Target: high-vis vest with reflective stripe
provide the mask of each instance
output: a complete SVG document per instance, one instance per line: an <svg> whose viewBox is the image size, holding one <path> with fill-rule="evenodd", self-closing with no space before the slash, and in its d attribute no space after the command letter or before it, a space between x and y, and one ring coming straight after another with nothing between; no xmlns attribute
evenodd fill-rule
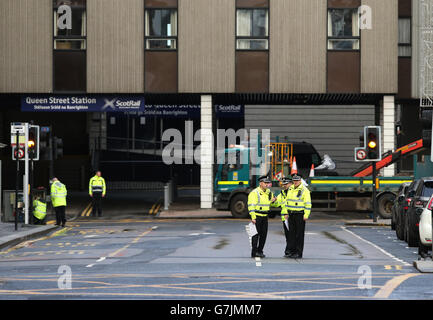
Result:
<svg viewBox="0 0 433 320"><path fill-rule="evenodd" d="M251 191L248 197L248 210L250 215L253 220L258 216L266 216L270 209L272 199L274 196L270 190L263 191L260 187L258 187Z"/></svg>
<svg viewBox="0 0 433 320"><path fill-rule="evenodd" d="M53 207L64 206L66 206L66 202L67 190L65 185L58 181L57 181L52 184L51 189L51 199Z"/></svg>
<svg viewBox="0 0 433 320"><path fill-rule="evenodd" d="M96 175L90 179L89 184L89 194L91 195L94 193L102 193L104 196L106 192L106 186L104 178L103 178Z"/></svg>
<svg viewBox="0 0 433 320"><path fill-rule="evenodd" d="M296 188L293 184L289 189L289 191L286 203L286 207L288 211L304 211L304 218L308 218L311 212L311 206L312 208L310 191L302 183Z"/></svg>
<svg viewBox="0 0 433 320"><path fill-rule="evenodd" d="M281 216L283 222L285 220L285 217L283 216L288 214L286 204L288 193L289 190L288 189L286 190L282 190L280 194L277 196L276 205L277 206L281 207Z"/></svg>
<svg viewBox="0 0 433 320"><path fill-rule="evenodd" d="M34 209L33 214L37 219L42 220L45 218L46 214L46 207L47 207L46 203L42 202L38 200L34 200L33 203Z"/></svg>

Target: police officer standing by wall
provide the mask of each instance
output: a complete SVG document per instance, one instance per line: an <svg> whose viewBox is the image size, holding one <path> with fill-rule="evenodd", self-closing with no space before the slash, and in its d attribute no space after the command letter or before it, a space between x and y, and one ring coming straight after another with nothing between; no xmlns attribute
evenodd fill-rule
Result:
<svg viewBox="0 0 433 320"><path fill-rule="evenodd" d="M58 226L61 224L65 228L66 219L65 215L67 190L65 185L60 182L57 178L53 178L51 188L50 190L51 194L51 201L55 211L56 215L56 225Z"/></svg>
<svg viewBox="0 0 433 320"><path fill-rule="evenodd" d="M289 249L290 248L289 241L289 231L286 226L286 220L288 220L288 215L287 200L288 192L290 187L293 183L290 176L282 180L282 191L277 197L276 203L281 207L281 217L282 219L284 232L286 240L285 257L289 257L290 253L291 253Z"/></svg>
<svg viewBox="0 0 433 320"><path fill-rule="evenodd" d="M269 178L265 176L260 176L259 181L260 185L249 193L248 200L248 208L252 221L255 225L258 233L252 237L252 246L251 257L259 257L264 258L263 248L264 248L266 240L268 228L268 213L269 213L271 204L276 200L270 189L267 188L267 185L271 182Z"/></svg>
<svg viewBox="0 0 433 320"><path fill-rule="evenodd" d="M292 176L293 184L289 189L286 205L288 210L289 218L289 258L296 258L294 259L302 258L304 245L305 226L306 220L308 220L312 208L310 191L303 185L301 177L297 175Z"/></svg>
<svg viewBox="0 0 433 320"><path fill-rule="evenodd" d="M101 217L102 215L102 198L105 197L106 192L106 188L105 179L101 176L101 172L97 171L95 175L90 179L89 184L89 194L91 198L92 196L92 216L96 216L96 211L98 212L98 216Z"/></svg>

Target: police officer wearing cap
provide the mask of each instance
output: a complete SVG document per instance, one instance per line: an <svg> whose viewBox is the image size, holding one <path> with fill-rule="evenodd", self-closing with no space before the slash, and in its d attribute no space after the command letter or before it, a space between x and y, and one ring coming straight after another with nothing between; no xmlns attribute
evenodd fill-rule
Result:
<svg viewBox="0 0 433 320"><path fill-rule="evenodd" d="M276 200L276 199L271 191L268 187L268 184L271 183L270 179L266 176L260 176L259 181L260 185L249 193L248 200L248 208L252 221L255 225L258 233L252 237L252 246L251 257L259 257L264 258L263 248L264 248L266 240L268 228L268 215L271 206Z"/></svg>
<svg viewBox="0 0 433 320"><path fill-rule="evenodd" d="M287 211L289 215L289 244L289 258L296 258L294 259L302 258L304 245L305 224L309 217L312 208L310 191L303 185L301 176L296 175L292 176L293 184L289 189L286 203Z"/></svg>
<svg viewBox="0 0 433 320"><path fill-rule="evenodd" d="M289 257L290 253L291 253L289 249L290 248L289 241L289 231L287 227L286 226L286 222L284 221L288 220L287 200L288 192L290 187L293 183L291 177L287 177L282 180L281 184L282 190L278 196L277 197L276 202L281 209L281 216L283 224L283 228L286 240L285 257Z"/></svg>

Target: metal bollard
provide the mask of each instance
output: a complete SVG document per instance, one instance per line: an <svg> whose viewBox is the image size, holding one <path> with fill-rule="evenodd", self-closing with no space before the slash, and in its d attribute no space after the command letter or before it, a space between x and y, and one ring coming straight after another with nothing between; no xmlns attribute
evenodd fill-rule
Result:
<svg viewBox="0 0 433 320"><path fill-rule="evenodd" d="M168 210L169 204L169 187L166 183L166 185L164 185L164 210Z"/></svg>

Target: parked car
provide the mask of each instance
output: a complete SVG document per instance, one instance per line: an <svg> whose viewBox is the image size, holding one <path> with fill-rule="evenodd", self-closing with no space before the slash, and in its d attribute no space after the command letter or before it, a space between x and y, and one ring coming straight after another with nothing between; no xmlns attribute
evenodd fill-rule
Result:
<svg viewBox="0 0 433 320"><path fill-rule="evenodd" d="M421 180L415 180L411 183L410 183L406 190L405 189L404 197L399 199L403 201L400 207L399 205L399 211L396 212L396 217L395 221L396 225L396 234L398 239L406 241L406 235L405 231L406 227L405 222L406 224L406 219L407 211L412 200L415 194L417 187Z"/></svg>
<svg viewBox="0 0 433 320"><path fill-rule="evenodd" d="M391 222L391 226L392 230L396 230L396 226L399 213L404 203L405 196L407 193L408 188L411 183L410 182L406 182L402 184L401 184L397 193L397 196L392 207L391 212L392 210Z"/></svg>
<svg viewBox="0 0 433 320"><path fill-rule="evenodd" d="M420 218L419 227L419 248L418 252L421 257L424 258L428 255L428 250L432 248L432 218L433 196L431 196L426 207L422 211Z"/></svg>
<svg viewBox="0 0 433 320"><path fill-rule="evenodd" d="M420 179L416 189L415 194L413 198L410 203L409 207L405 216L406 220L405 226L406 238L409 247L418 247L419 241L419 226L420 216L424 207L426 207L430 198L433 193L433 177L425 177Z"/></svg>

